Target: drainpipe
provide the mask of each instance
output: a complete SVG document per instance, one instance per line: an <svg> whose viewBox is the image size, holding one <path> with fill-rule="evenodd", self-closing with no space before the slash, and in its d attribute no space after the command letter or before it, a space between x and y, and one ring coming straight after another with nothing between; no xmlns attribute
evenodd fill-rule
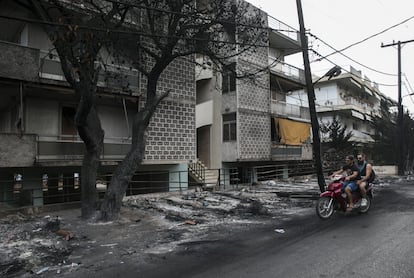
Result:
<svg viewBox="0 0 414 278"><path fill-rule="evenodd" d="M125 98L122 98L123 102L123 106L125 118L128 132L128 137L131 137L129 124L128 115L126 107Z"/></svg>
<svg viewBox="0 0 414 278"><path fill-rule="evenodd" d="M24 123L23 106L23 84L21 81L19 85L20 103L19 112L20 130L20 136L22 136L24 132Z"/></svg>

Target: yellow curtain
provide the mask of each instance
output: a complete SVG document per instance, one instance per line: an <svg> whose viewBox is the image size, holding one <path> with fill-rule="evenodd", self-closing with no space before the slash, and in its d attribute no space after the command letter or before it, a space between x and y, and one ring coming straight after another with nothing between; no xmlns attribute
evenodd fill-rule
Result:
<svg viewBox="0 0 414 278"><path fill-rule="evenodd" d="M299 122L286 119L278 119L278 126L280 138L280 143L288 145L302 145L310 136L310 124L306 123ZM276 124L276 118L275 121Z"/></svg>

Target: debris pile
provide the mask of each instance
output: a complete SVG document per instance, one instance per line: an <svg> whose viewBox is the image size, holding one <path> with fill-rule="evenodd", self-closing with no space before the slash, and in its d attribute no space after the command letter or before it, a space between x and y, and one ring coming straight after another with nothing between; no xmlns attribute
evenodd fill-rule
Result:
<svg viewBox="0 0 414 278"><path fill-rule="evenodd" d="M62 268L66 263L67 258L71 253L73 247L66 242L73 237L73 235L62 237L60 234L62 230L60 229L61 219L49 216L37 219L32 216L27 216L20 213L16 213L8 216L0 220L0 234L2 235L0 243L0 276L21 275L27 273L40 274L53 268L56 270Z"/></svg>
<svg viewBox="0 0 414 278"><path fill-rule="evenodd" d="M18 277L36 275L51 277L69 272L89 271L93 273L106 266L122 264L125 260L144 261L147 257L153 258L183 247L196 246L198 242L209 242L220 239L225 234L248 229L253 225L278 224L305 209L313 206L313 200L291 198L299 192L317 192L318 188L315 181L311 182L306 181L301 184L296 183L258 184L225 191L210 191L188 190L181 192L170 192L138 195L125 197L121 220L108 223L86 223L79 219L80 210L64 211L59 212L60 216L29 216L16 213L0 219L0 276Z"/></svg>

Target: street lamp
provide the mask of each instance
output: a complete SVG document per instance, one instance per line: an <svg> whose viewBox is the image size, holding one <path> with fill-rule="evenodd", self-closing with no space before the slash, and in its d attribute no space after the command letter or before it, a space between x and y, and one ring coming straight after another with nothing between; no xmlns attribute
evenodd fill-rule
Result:
<svg viewBox="0 0 414 278"><path fill-rule="evenodd" d="M314 85L319 82L322 78L327 77L328 77L328 81L329 80L334 77L339 76L341 73L341 67L336 65L327 72L321 77L314 82L313 81L313 85Z"/></svg>

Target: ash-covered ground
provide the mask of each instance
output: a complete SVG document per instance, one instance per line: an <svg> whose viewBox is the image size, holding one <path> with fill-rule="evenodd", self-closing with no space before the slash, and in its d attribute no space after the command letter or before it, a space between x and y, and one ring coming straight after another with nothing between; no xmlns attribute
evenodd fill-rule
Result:
<svg viewBox="0 0 414 278"><path fill-rule="evenodd" d="M181 192L147 194L125 197L120 220L106 223L94 223L82 221L80 217L80 209L69 209L51 212L43 212L24 214L15 212L0 218L0 277L31 277L35 276L50 277L61 276L72 277L83 277L99 273L102 269L120 266L128 261L140 264L152 263L157 260L162 260L166 254L185 250L189 245L207 241L219 240L256 227L269 227L274 230L275 234L288 232L283 229L283 223L298 214L307 214L315 218L314 203L320 191L315 178L289 181L271 181L252 186L241 186L232 190L214 191L189 190ZM380 180L376 185L377 190L392 183L392 178Z"/></svg>

